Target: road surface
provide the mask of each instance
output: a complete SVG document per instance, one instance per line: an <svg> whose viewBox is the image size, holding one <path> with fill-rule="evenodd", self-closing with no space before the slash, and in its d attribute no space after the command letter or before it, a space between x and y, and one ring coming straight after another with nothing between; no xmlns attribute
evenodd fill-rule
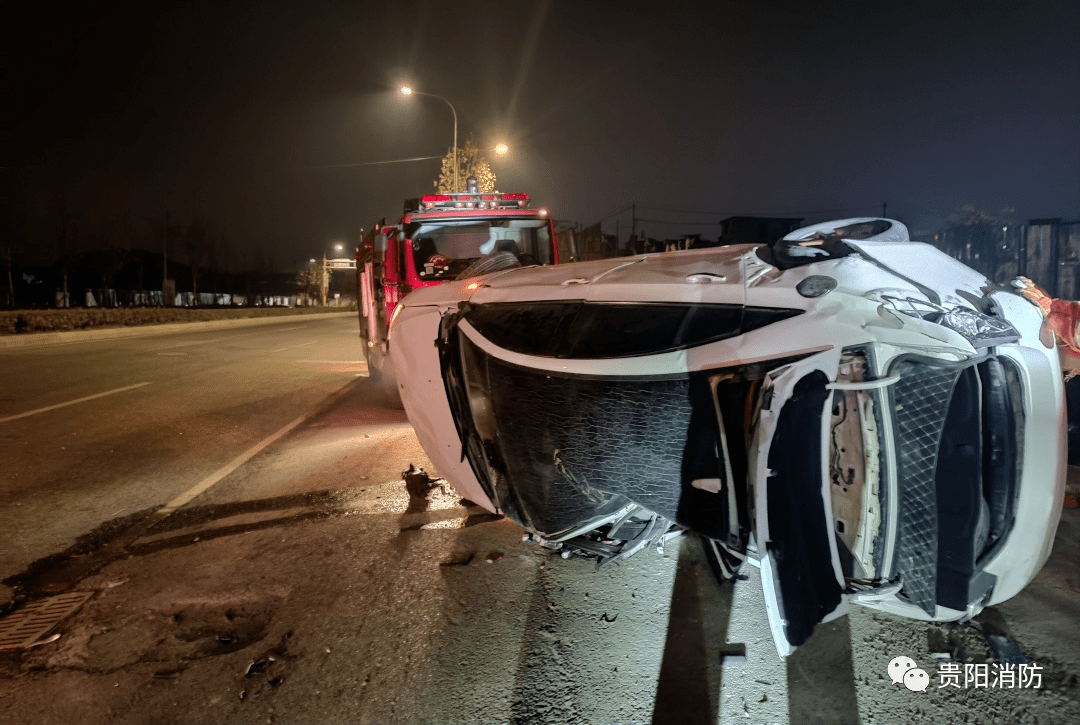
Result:
<svg viewBox="0 0 1080 725"><path fill-rule="evenodd" d="M5 470L0 487L0 575L31 603L79 591L91 596L56 628L59 640L0 654L0 723L402 723L1049 722L1080 722L1077 554L1080 525L1075 509L1066 511L1053 558L1033 586L990 614L1017 637L1030 662L1041 666L1041 688L941 687L932 650L947 649L971 666L989 661L987 642L972 628L905 621L861 609L824 626L786 662L778 659L765 623L757 571L747 566L744 580L717 586L692 538L596 571L589 561L563 559L522 539L518 527L465 502L439 481L408 491L401 474L413 465L433 472L402 413L382 404L357 354L354 320L341 318L177 335L0 351L4 380L0 413L0 450ZM888 679L888 661L909 655L933 677L927 692L912 692Z"/></svg>

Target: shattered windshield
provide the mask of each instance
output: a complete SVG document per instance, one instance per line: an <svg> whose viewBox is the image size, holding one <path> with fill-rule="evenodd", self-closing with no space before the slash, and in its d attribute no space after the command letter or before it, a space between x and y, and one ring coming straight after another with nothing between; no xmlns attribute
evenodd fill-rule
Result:
<svg viewBox="0 0 1080 725"><path fill-rule="evenodd" d="M413 257L417 275L422 279L453 279L471 264L482 257L498 252L512 252L523 266L554 263L553 246L547 219L492 218L481 220L471 219L467 221L441 220L412 223L406 230L406 236L412 240Z"/></svg>

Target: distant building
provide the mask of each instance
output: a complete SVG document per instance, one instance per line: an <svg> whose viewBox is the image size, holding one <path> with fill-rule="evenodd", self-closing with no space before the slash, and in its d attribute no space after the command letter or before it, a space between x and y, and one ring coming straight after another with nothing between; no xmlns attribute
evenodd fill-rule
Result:
<svg viewBox="0 0 1080 725"><path fill-rule="evenodd" d="M701 239L699 234L693 234L675 238L663 239L654 239L650 237L631 237L627 244L627 254L648 254L687 250L715 246L718 242Z"/></svg>
<svg viewBox="0 0 1080 725"><path fill-rule="evenodd" d="M563 222L556 221L556 246L561 264L562 263L574 262L579 260L578 243L579 232L574 223L562 221Z"/></svg>
<svg viewBox="0 0 1080 725"><path fill-rule="evenodd" d="M1080 298L1080 221L1065 221L1059 218L1031 219L1026 225L992 224L967 225L942 230L933 235L933 244L944 252L999 283L1007 282L1019 275L1028 276L1053 296L1071 299Z"/></svg>
<svg viewBox="0 0 1080 725"><path fill-rule="evenodd" d="M620 256L617 236L603 233L601 229L601 225L599 222L591 226L583 228L578 243L578 259L585 261L601 259Z"/></svg>

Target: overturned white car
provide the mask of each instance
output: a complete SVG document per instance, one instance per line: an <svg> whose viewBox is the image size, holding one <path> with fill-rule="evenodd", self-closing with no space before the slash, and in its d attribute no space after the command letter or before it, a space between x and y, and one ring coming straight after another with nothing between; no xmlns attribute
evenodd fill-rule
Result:
<svg viewBox="0 0 1080 725"><path fill-rule="evenodd" d="M703 536L721 575L731 576L745 559L760 565L774 638L782 656L806 640L817 623L840 615L851 601L909 617L942 621L963 619L1014 595L1033 578L1049 554L1063 501L1065 446L1063 388L1054 343L1036 306L927 245L910 241L904 225L888 219L850 219L799 229L773 245L745 245L545 267L516 268L412 293L394 313L390 349L407 415L435 466L465 497L508 517L543 539L606 562L685 530Z"/></svg>

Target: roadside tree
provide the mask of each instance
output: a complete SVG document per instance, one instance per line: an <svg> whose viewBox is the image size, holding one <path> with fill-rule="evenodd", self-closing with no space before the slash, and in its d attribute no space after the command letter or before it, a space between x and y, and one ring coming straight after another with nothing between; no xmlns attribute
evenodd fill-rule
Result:
<svg viewBox="0 0 1080 725"><path fill-rule="evenodd" d="M474 176L478 179L479 192L488 193L495 191L496 177L480 148L474 143L472 139L468 139L462 148L458 149L457 157L458 167L458 183L461 188L454 189L454 152L452 148L443 159L440 174L434 185L438 193L444 194L462 191L469 176Z"/></svg>

